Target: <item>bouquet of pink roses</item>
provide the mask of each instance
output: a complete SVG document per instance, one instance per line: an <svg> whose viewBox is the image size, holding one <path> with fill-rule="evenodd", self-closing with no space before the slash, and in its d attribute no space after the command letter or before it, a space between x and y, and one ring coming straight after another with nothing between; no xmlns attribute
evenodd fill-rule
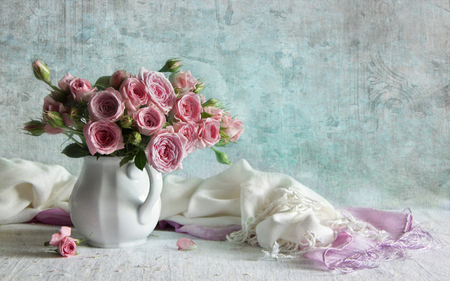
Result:
<svg viewBox="0 0 450 281"><path fill-rule="evenodd" d="M90 155L97 156L114 156L122 158L121 165L134 160L135 165L142 170L147 163L160 172L169 172L182 168L182 160L197 149L212 148L219 162L225 164L231 164L227 156L212 146L221 147L237 141L244 130L243 122L231 116L229 112L223 110L219 101L215 99L206 100L200 93L205 87L205 83L193 77L189 71L181 72L180 60L171 59L158 71L150 71L142 67L137 75L133 75L123 70L118 70L110 76L100 77L93 86L85 79L74 77L68 73L54 86L50 80L50 71L45 64L37 60L32 65L35 77L45 82L51 89L51 93L44 98L43 117L39 120L32 120L24 124L24 129L29 135L38 136L44 134L64 134L73 142L65 147L62 152L69 157L77 158ZM171 73L167 78L164 73Z"/></svg>

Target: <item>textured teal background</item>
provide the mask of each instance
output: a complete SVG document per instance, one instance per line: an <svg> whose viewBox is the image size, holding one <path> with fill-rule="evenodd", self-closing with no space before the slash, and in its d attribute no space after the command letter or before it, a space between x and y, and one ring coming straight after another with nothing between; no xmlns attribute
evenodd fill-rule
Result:
<svg viewBox="0 0 450 281"><path fill-rule="evenodd" d="M247 159L252 166L262 171L287 173L312 188L338 206L354 205L398 209L403 207L421 205L450 208L449 118L450 91L450 4L448 0L411 1L378 0L268 1L115 1L111 0L59 1L29 1L0 1L0 156L8 158L18 157L53 164L60 164L77 174L82 161L69 159L60 153L63 138L51 136L36 138L23 135L20 129L22 123L39 115L46 92L46 86L34 79L30 67L32 59L40 58L51 67L53 81L57 81L67 72L94 81L97 77L110 74L121 67L136 74L141 66L156 70L170 57L184 58L185 70L190 69L195 76L204 78L209 86L203 94L225 100L230 109L246 123L246 131L238 144L225 149L232 160ZM213 152L205 149L192 155L185 160L181 175L206 177L217 173L226 167L215 163Z"/></svg>

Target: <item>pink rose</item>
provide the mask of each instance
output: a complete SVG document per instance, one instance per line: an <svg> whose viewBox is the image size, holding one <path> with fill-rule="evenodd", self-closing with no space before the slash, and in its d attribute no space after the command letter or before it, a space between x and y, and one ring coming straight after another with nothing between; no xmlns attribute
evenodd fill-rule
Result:
<svg viewBox="0 0 450 281"><path fill-rule="evenodd" d="M47 95L44 99L43 111L44 113L44 120L46 119L46 115L45 117L46 112L50 112L50 111L59 113L63 119L65 125L70 127L74 125L74 121L70 118L68 111L69 111L69 108L61 103L56 101L49 95ZM58 134L63 132L67 130L63 128L55 128L50 125L46 122L44 129L45 133L50 134Z"/></svg>
<svg viewBox="0 0 450 281"><path fill-rule="evenodd" d="M125 78L129 77L129 76L125 70L118 70L114 72L110 79L110 85L114 88L118 88L121 84Z"/></svg>
<svg viewBox="0 0 450 281"><path fill-rule="evenodd" d="M206 147L210 147L216 144L220 139L220 122L211 118L206 118L208 119L202 119L199 124L198 131L198 135L199 137L197 145L198 148L202 149Z"/></svg>
<svg viewBox="0 0 450 281"><path fill-rule="evenodd" d="M125 105L129 112L130 113L137 111L141 105L144 105L148 103L150 99L149 93L147 92L146 87L141 81L136 78L131 77L124 80L121 85L119 90L122 97L125 102Z"/></svg>
<svg viewBox="0 0 450 281"><path fill-rule="evenodd" d="M57 246L63 238L71 235L71 228L66 226L62 226L58 233L53 234L50 242L48 243L53 246Z"/></svg>
<svg viewBox="0 0 450 281"><path fill-rule="evenodd" d="M185 72L180 72L172 74L169 78L171 83L172 83L173 87L177 89L179 93L183 93L190 92L194 90L197 83L197 79L192 76L189 70Z"/></svg>
<svg viewBox="0 0 450 281"><path fill-rule="evenodd" d="M84 136L90 153L93 155L96 153L103 154L108 154L112 153L117 150L124 148L123 137L121 133L121 129L119 127L116 123L101 120L99 121L90 121L84 126L83 131Z"/></svg>
<svg viewBox="0 0 450 281"><path fill-rule="evenodd" d="M65 75L58 83L59 88L65 92L68 92L70 89L69 85L70 83L74 78L68 71Z"/></svg>
<svg viewBox="0 0 450 281"><path fill-rule="evenodd" d="M80 78L75 78L69 83L69 87L75 101L80 102L80 101L89 102L90 99L97 89L98 88L93 88L88 80Z"/></svg>
<svg viewBox="0 0 450 281"><path fill-rule="evenodd" d="M191 153L195 151L197 147L198 137L198 127L195 123L191 122L178 122L180 123L175 123L173 126L174 130L179 134L183 135L187 140L187 142L185 146L186 153Z"/></svg>
<svg viewBox="0 0 450 281"><path fill-rule="evenodd" d="M165 115L157 108L151 106L149 107L141 108L135 113L133 117L135 121L135 125L138 129L140 133L144 135L149 136L155 133L160 130L166 121Z"/></svg>
<svg viewBox="0 0 450 281"><path fill-rule="evenodd" d="M232 142L237 142L240 136L244 131L244 125L242 121L236 118L227 124L222 125L222 132L229 137L229 141Z"/></svg>
<svg viewBox="0 0 450 281"><path fill-rule="evenodd" d="M124 112L125 105L119 92L114 89L110 87L103 91L96 92L92 97L88 105L88 110L91 116L91 120L95 121L102 120L114 122L120 119Z"/></svg>
<svg viewBox="0 0 450 281"><path fill-rule="evenodd" d="M182 159L186 156L185 145L187 141L183 135L174 132L173 128L169 126L165 129L161 130L156 134L152 138L146 148L145 153L148 161L151 166L155 169L160 172L170 172L174 170L182 169Z"/></svg>
<svg viewBox="0 0 450 281"><path fill-rule="evenodd" d="M222 120L223 110L219 108L212 106L208 106L203 108L204 112L206 112L212 115L211 118L220 122Z"/></svg>
<svg viewBox="0 0 450 281"><path fill-rule="evenodd" d="M173 106L176 100L176 96L173 88L169 80L162 73L154 71L149 71L142 67L139 72L138 78L145 84L150 95L150 99L152 100L154 104L158 106L164 113L168 113Z"/></svg>
<svg viewBox="0 0 450 281"><path fill-rule="evenodd" d="M64 257L70 257L75 255L76 253L76 248L77 246L76 241L79 241L76 239L74 239L70 237L66 236L59 242L58 247L58 252Z"/></svg>
<svg viewBox="0 0 450 281"><path fill-rule="evenodd" d="M201 120L201 113L203 110L200 102L200 98L194 93L190 92L182 96L176 100L174 108L174 115L177 120L186 121L192 121L196 122Z"/></svg>

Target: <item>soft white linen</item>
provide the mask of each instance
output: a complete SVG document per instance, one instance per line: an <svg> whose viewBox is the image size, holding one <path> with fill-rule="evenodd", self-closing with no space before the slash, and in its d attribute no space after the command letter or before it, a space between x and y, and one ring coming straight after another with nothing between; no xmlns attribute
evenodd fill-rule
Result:
<svg viewBox="0 0 450 281"><path fill-rule="evenodd" d="M40 212L47 209L58 208L68 211L68 201L71 191L76 180L76 177L70 174L67 170L60 166L56 165L47 165L35 162L18 159L11 160L0 158L0 224L17 223L26 222L34 218Z"/></svg>
<svg viewBox="0 0 450 281"><path fill-rule="evenodd" d="M162 208L160 220L169 220L184 225L192 225L208 227L219 227L233 225L242 225L242 230L234 233L229 239L238 242L250 242L270 249L278 239L308 248L315 245L326 246L336 238L333 229L327 225L329 221L337 218L337 212L325 199L288 176L281 174L262 173L252 169L244 159L219 174L205 180L193 178L185 179L170 175L165 177L162 195ZM53 208L68 209L67 201L76 179L60 166L43 164L17 159L13 160L1 159L0 185L0 224L23 222L29 221L42 210Z"/></svg>

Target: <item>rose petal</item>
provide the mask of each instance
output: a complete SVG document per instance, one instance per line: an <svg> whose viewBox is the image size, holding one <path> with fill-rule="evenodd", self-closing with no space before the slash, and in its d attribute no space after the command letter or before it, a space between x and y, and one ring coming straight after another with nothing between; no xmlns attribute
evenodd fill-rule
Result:
<svg viewBox="0 0 450 281"><path fill-rule="evenodd" d="M178 250L182 250L186 251L189 250L193 250L197 249L197 245L190 239L186 238L181 238L177 241L176 245L178 246Z"/></svg>
<svg viewBox="0 0 450 281"><path fill-rule="evenodd" d="M53 234L50 242L48 243L53 246L58 246L58 245L62 239L71 235L71 228L69 227L63 226L58 233Z"/></svg>

